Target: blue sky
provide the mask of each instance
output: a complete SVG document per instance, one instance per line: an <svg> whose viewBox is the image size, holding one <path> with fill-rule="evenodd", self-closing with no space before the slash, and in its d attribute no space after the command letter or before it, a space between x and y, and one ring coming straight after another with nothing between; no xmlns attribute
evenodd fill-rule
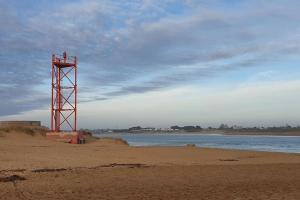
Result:
<svg viewBox="0 0 300 200"><path fill-rule="evenodd" d="M251 126L284 125L288 123L294 125L300 124L300 109L298 105L299 94L300 16L299 12L300 2L296 0L276 0L272 1L254 0L130 0L111 1L107 0L45 1L47 0L8 1L0 0L0 95L2 102L0 106L0 119L26 119L41 120L45 125L49 125L51 54L66 51L79 57L79 127L84 128L121 128L137 125L146 126L167 127L176 124L182 124L213 126L223 123Z"/></svg>

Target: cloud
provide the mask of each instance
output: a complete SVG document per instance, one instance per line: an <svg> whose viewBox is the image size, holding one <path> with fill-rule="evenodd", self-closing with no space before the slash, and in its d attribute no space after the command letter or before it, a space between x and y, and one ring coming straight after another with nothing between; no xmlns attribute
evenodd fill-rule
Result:
<svg viewBox="0 0 300 200"><path fill-rule="evenodd" d="M16 1L0 1L0 26L6 28L0 29L0 81L1 91L0 98L6 98L7 102L0 115L14 114L47 105L47 101L43 100L46 88L49 89L50 56L52 52L61 52L65 50L79 57L79 76L82 84L81 101L106 100L122 95L128 95L134 93L141 93L175 87L221 74L225 71L260 65L274 59L280 60L299 53L300 29L297 25L300 17L298 13L299 2L295 0L290 0L288 4L278 0L270 2L257 0L253 1L242 1L234 3L226 1L197 1L191 0L181 1L173 0L161 1L155 0L133 1L105 1L89 0L85 1L62 1L59 6L55 6L46 1L41 1L42 7L32 1L26 5L20 4ZM21 106L29 103L35 101L36 95L43 97L32 106ZM20 99L20 104L13 103L16 98Z"/></svg>

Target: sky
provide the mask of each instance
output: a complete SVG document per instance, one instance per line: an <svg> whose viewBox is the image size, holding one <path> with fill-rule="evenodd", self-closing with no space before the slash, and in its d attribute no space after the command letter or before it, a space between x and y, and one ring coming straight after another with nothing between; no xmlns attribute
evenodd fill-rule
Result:
<svg viewBox="0 0 300 200"><path fill-rule="evenodd" d="M300 108L299 104L300 92L300 2L296 0L166 0L36 0L0 0L0 120L41 120L44 125L49 126L51 94L51 54L65 51L78 57L79 100L78 109L78 128L125 128L138 125L143 126L166 127L174 125L185 125L218 126L222 123L245 126L263 126L300 125Z"/></svg>

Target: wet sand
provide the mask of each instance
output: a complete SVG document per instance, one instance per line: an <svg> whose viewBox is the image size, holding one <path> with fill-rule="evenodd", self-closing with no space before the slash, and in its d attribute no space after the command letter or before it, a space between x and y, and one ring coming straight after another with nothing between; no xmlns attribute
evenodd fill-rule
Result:
<svg viewBox="0 0 300 200"><path fill-rule="evenodd" d="M300 199L300 154L271 153L261 152L213 149L189 147L130 147L120 141L108 140L100 140L83 145L73 145L49 141L41 136L33 136L17 133L8 133L0 136L0 199L111 199L256 199L287 199L296 200Z"/></svg>

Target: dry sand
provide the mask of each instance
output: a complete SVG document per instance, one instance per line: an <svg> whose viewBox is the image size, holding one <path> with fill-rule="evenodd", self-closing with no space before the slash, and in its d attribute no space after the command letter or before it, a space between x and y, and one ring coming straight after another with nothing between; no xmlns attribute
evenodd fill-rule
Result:
<svg viewBox="0 0 300 200"><path fill-rule="evenodd" d="M55 142L46 140L43 136L31 136L26 134L10 132L0 135L0 199L125 199L226 199L251 199L255 200L280 199L300 200L300 154L271 153L247 151L213 149L189 147L130 147L120 141L108 140L99 140L83 145L74 145Z"/></svg>

